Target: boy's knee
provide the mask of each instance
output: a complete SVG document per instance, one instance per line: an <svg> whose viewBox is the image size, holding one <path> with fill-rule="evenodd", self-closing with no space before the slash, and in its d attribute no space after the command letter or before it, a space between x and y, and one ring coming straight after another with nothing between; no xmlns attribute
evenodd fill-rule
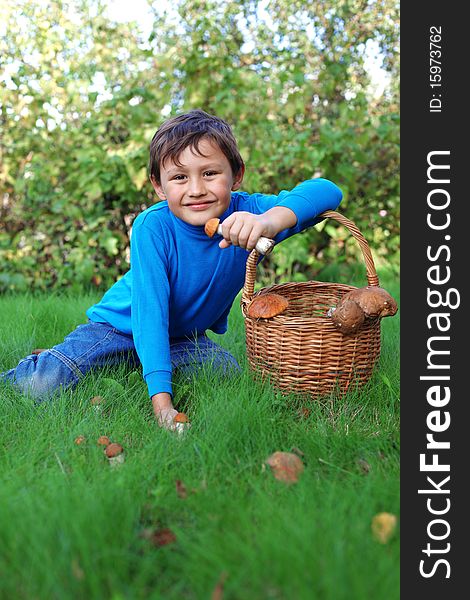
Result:
<svg viewBox="0 0 470 600"><path fill-rule="evenodd" d="M217 350L206 356L205 364L218 374L225 377L236 375L241 372L241 368L233 355L224 350Z"/></svg>
<svg viewBox="0 0 470 600"><path fill-rule="evenodd" d="M39 372L35 372L30 377L15 381L15 387L24 394L29 396L38 401L48 400L60 387L60 383L51 379L51 378Z"/></svg>
<svg viewBox="0 0 470 600"><path fill-rule="evenodd" d="M222 370L223 374L236 374L241 372L241 368L234 356L227 352L225 352L216 354L213 364L214 367Z"/></svg>
<svg viewBox="0 0 470 600"><path fill-rule="evenodd" d="M70 371L70 369L54 356L51 356L47 351L38 356L30 356L22 360L14 370L12 370L10 379L15 388L22 393L31 397L38 401L49 399L52 395L63 387L73 384L76 379Z"/></svg>

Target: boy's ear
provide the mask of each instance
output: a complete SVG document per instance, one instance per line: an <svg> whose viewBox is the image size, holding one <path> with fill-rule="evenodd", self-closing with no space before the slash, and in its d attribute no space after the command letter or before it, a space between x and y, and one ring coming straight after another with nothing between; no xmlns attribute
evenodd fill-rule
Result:
<svg viewBox="0 0 470 600"><path fill-rule="evenodd" d="M243 164L236 176L234 178L233 184L231 188L232 192L238 190L241 186L243 179L245 171L245 165Z"/></svg>
<svg viewBox="0 0 470 600"><path fill-rule="evenodd" d="M167 200L166 195L161 185L156 180L153 175L149 177L153 188L160 199L161 200Z"/></svg>

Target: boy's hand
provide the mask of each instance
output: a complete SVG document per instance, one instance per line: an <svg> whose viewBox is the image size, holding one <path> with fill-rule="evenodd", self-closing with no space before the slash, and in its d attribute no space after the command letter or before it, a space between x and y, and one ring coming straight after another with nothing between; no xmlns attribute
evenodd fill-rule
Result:
<svg viewBox="0 0 470 600"><path fill-rule="evenodd" d="M173 430L175 429L173 420L178 411L173 407L171 395L165 392L152 395L152 401L153 409L158 425L163 428Z"/></svg>
<svg viewBox="0 0 470 600"><path fill-rule="evenodd" d="M233 213L226 219L222 222L222 234L224 239L219 243L219 248L226 248L231 245L235 245L250 251L254 249L259 238L263 236L269 238L273 238L282 230L295 226L297 222L297 218L293 211L285 207L274 207L264 213L258 215L247 212L241 211Z"/></svg>
<svg viewBox="0 0 470 600"><path fill-rule="evenodd" d="M168 409L163 409L157 413L155 412L156 419L159 426L165 429L174 430L176 429L176 425L173 420L178 413L177 409L171 408Z"/></svg>

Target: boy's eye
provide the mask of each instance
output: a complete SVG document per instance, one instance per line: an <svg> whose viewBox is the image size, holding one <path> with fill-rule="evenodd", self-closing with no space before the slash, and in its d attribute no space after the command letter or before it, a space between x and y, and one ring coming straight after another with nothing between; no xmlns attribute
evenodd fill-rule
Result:
<svg viewBox="0 0 470 600"><path fill-rule="evenodd" d="M207 171L203 174L207 177L213 176L217 174L215 171Z"/></svg>
<svg viewBox="0 0 470 600"><path fill-rule="evenodd" d="M184 179L185 177L185 175L184 175L178 174L180 175L176 175L171 179L179 181Z"/></svg>

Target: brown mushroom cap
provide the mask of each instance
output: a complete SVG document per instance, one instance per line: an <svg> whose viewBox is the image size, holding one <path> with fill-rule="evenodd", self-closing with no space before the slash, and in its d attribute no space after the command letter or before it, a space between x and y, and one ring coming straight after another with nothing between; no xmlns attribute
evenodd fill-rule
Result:
<svg viewBox="0 0 470 600"><path fill-rule="evenodd" d="M393 514L387 512L383 512L374 516L372 520L371 525L372 533L375 539L381 543L386 544L392 536L395 530L397 522L397 517Z"/></svg>
<svg viewBox="0 0 470 600"><path fill-rule="evenodd" d="M396 313L398 308L396 302L388 292L382 288L377 286L366 286L368 287L359 288L348 292L344 298L345 301L347 299L354 300L362 309L367 317L379 317L392 316Z"/></svg>
<svg viewBox="0 0 470 600"><path fill-rule="evenodd" d="M173 419L173 422L180 423L185 423L189 422L189 419L187 415L183 412L178 412Z"/></svg>
<svg viewBox="0 0 470 600"><path fill-rule="evenodd" d="M120 444L116 443L110 443L105 449L104 451L107 457L110 458L116 457L124 451L123 447Z"/></svg>
<svg viewBox="0 0 470 600"><path fill-rule="evenodd" d="M211 238L212 238L216 232L219 224L220 223L220 219L216 218L212 218L207 221L204 228L205 234Z"/></svg>
<svg viewBox="0 0 470 600"><path fill-rule="evenodd" d="M266 459L265 463L270 466L275 478L288 484L296 483L304 470L304 465L301 459L295 454L288 452L276 451Z"/></svg>
<svg viewBox="0 0 470 600"><path fill-rule="evenodd" d="M103 435L97 439L97 444L99 445L108 446L110 443L110 441L108 437Z"/></svg>
<svg viewBox="0 0 470 600"><path fill-rule="evenodd" d="M331 317L334 324L343 334L350 334L356 332L365 320L365 314L361 307L354 300L346 299L341 300L338 304Z"/></svg>
<svg viewBox="0 0 470 600"><path fill-rule="evenodd" d="M262 318L271 318L280 314L286 310L289 304L288 300L284 297L280 295L272 293L267 293L258 296L253 299L248 306L247 311L248 316L255 319Z"/></svg>

